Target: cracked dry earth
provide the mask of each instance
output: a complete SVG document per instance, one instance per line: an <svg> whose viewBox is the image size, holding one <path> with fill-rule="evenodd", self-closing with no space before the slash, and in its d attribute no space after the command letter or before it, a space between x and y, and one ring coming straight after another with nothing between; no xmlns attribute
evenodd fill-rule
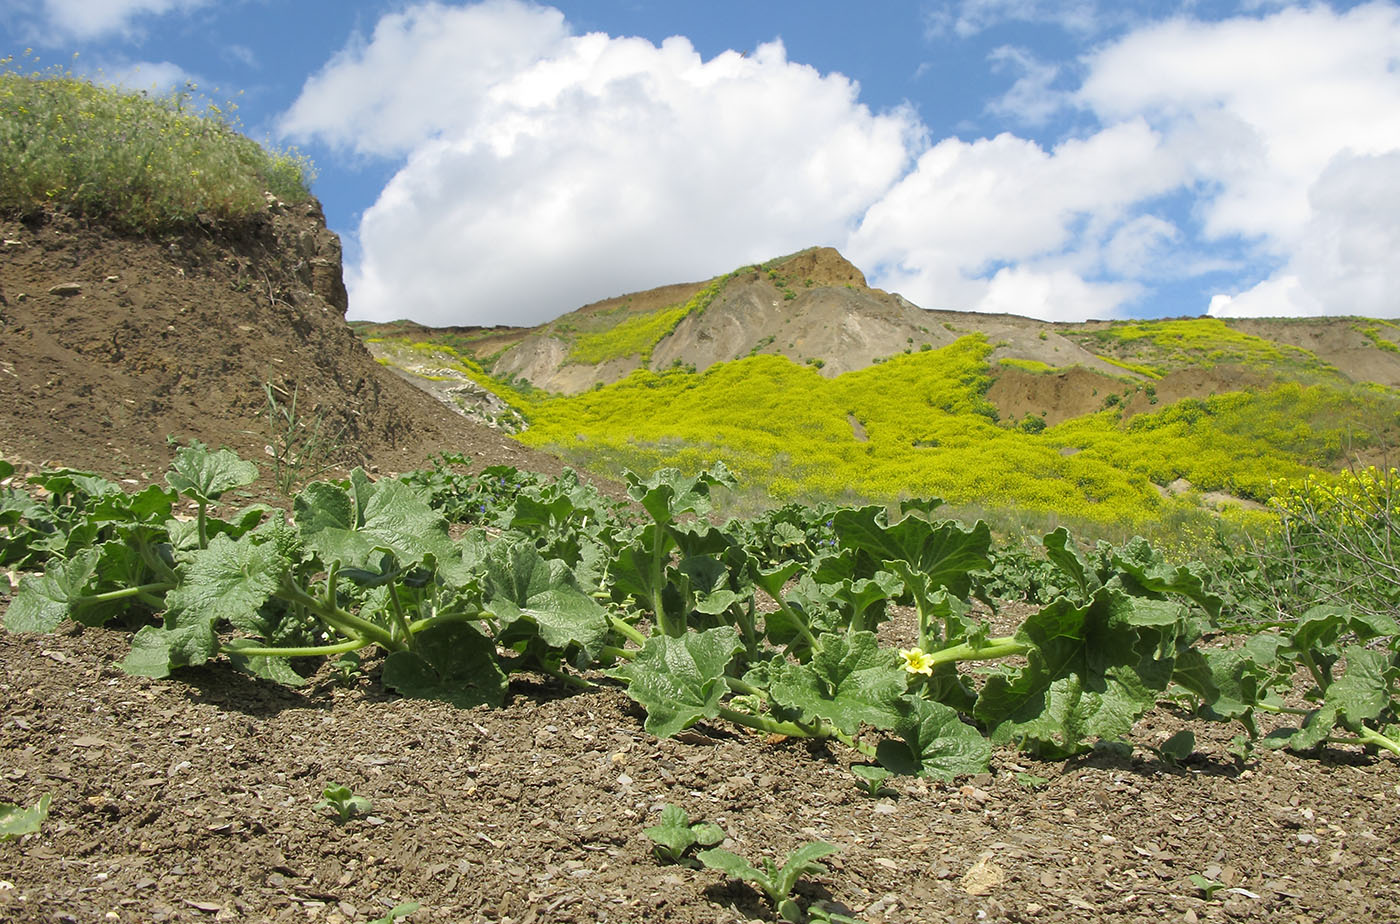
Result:
<svg viewBox="0 0 1400 924"><path fill-rule="evenodd" d="M278 688L213 664L167 682L130 677L117 669L127 638L109 630L50 636L0 636L0 800L29 805L50 792L52 811L39 833L0 844L0 920L11 922L371 922L402 901L421 904L408 922L735 922L776 920L760 894L713 871L659 864L642 832L668 801L725 829L731 849L755 861L818 839L838 846L826 874L805 879L798 895L868 922L1383 922L1400 920L1397 832L1400 762L1337 752L1320 759L1270 752L1241 767L1224 752L1229 731L1194 723L1199 751L1181 767L1107 752L1052 765L999 749L988 774L947 784L902 778L878 799L861 794L849 770L850 753L762 739L722 725L698 725L679 740L656 740L642 731L642 716L616 687L576 693L516 677L507 708L460 711L442 703L393 699L369 675L342 686L323 673L301 691ZM341 825L312 809L323 787L335 782L373 801L369 814ZM1136 728L1136 741L1157 744L1182 726L1163 706ZM1188 878L1195 873L1221 883L1209 899Z"/></svg>

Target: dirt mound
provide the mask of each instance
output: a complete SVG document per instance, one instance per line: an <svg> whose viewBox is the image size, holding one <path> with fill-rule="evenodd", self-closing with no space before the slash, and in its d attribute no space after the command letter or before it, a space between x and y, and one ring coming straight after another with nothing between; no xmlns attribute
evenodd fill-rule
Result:
<svg viewBox="0 0 1400 924"><path fill-rule="evenodd" d="M376 363L346 323L339 237L327 230L318 203L289 206L273 200L265 214L237 227L195 227L180 235L158 239L120 236L54 213L27 222L0 221L0 343L0 456L23 464L79 467L125 478L162 472L172 456L166 438L195 439L263 461L270 439L265 384L284 406L294 394L302 420L323 419L323 432L339 433L340 462L396 471L420 466L431 453L447 450L467 453L479 464L509 463L553 473L561 467L553 457L528 451L496 431L473 425Z"/></svg>

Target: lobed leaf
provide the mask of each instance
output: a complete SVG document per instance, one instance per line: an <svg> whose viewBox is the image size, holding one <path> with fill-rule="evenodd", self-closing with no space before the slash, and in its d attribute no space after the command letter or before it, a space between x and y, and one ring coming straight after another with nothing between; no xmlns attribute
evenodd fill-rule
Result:
<svg viewBox="0 0 1400 924"><path fill-rule="evenodd" d="M481 705L502 706L509 686L508 681L497 660L494 641L464 622L451 622L430 627L415 636L413 650L393 651L386 657L382 673L382 683L409 697L444 701L460 708L470 708Z"/></svg>
<svg viewBox="0 0 1400 924"><path fill-rule="evenodd" d="M900 702L899 716L893 727L899 738L882 740L876 750L877 761L892 773L950 780L956 777L986 772L991 754L991 744L976 729L962 722L957 712L945 704L921 698L906 698Z"/></svg>
<svg viewBox="0 0 1400 924"><path fill-rule="evenodd" d="M783 661L774 663L769 693L776 703L800 711L804 722L820 717L847 734L855 734L862 724L878 728L892 728L899 717L895 705L905 690L905 673L898 666L899 658L893 651L880 649L874 632L862 631L848 635L824 634L819 637L819 648L808 663L801 664Z"/></svg>
<svg viewBox="0 0 1400 924"><path fill-rule="evenodd" d="M719 713L720 700L728 691L725 675L726 668L743 646L736 629L725 625L697 633L692 631L679 638L658 635L649 638L634 660L614 670L611 674L628 682L627 694L647 710L645 730L658 737L669 737L703 719L715 718Z"/></svg>

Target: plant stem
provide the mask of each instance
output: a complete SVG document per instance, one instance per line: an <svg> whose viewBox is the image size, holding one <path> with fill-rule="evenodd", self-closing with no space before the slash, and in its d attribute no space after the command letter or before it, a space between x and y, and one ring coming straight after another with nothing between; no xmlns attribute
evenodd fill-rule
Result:
<svg viewBox="0 0 1400 924"><path fill-rule="evenodd" d="M371 643L362 640L353 640L331 645L283 648L279 647L237 646L224 645L220 648L224 653L246 657L284 657L291 658L329 656L362 649Z"/></svg>
<svg viewBox="0 0 1400 924"><path fill-rule="evenodd" d="M614 630L628 639L640 647L645 646L646 642L646 638L634 627L621 618L609 612L608 619Z"/></svg>
<svg viewBox="0 0 1400 924"><path fill-rule="evenodd" d="M303 606L336 631L356 639L377 644L389 651L402 650L406 647L405 643L394 638L391 633L380 626L311 595L291 581L290 574L286 574L281 586L274 595L287 602Z"/></svg>
<svg viewBox="0 0 1400 924"><path fill-rule="evenodd" d="M170 583L161 582L139 585L80 597L72 601L72 606L106 603L136 597L141 598L146 602L150 601L146 599L152 592L164 592L172 589L177 585ZM164 600L157 600L159 607L164 605Z"/></svg>
<svg viewBox="0 0 1400 924"><path fill-rule="evenodd" d="M964 643L930 653L929 657L933 666L961 661L984 660L991 660L1027 654L1034 646L1030 643L1019 641L1013 635L986 639L982 644Z"/></svg>
<svg viewBox="0 0 1400 924"><path fill-rule="evenodd" d="M1381 733L1363 725L1357 734L1359 743L1369 744L1388 751L1400 757L1400 743Z"/></svg>
<svg viewBox="0 0 1400 924"><path fill-rule="evenodd" d="M407 644L411 641L411 632L398 597L396 584L391 583L388 588L392 614L397 631L393 633L397 639Z"/></svg>
<svg viewBox="0 0 1400 924"><path fill-rule="evenodd" d="M624 660L632 660L638 655L638 651L608 646L603 646L599 651L600 657L610 658Z"/></svg>
<svg viewBox="0 0 1400 924"><path fill-rule="evenodd" d="M815 729L808 729L791 722L782 722L763 716L757 716L735 710L722 704L718 709L721 717L735 724L772 734L778 734L798 738L821 738L836 737L832 733L836 730L823 724Z"/></svg>

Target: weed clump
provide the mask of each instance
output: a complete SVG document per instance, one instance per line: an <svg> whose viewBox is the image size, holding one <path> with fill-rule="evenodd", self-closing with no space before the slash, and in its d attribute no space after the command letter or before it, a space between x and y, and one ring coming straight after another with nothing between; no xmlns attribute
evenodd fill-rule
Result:
<svg viewBox="0 0 1400 924"><path fill-rule="evenodd" d="M20 73L13 58L0 59L0 210L24 216L51 207L102 220L121 230L143 233L169 232L198 220L237 221L267 210L267 194L292 204L308 200L315 171L309 160L294 150L269 149L240 133L230 114L234 107L199 101L192 83L162 96L104 86L56 68Z"/></svg>

